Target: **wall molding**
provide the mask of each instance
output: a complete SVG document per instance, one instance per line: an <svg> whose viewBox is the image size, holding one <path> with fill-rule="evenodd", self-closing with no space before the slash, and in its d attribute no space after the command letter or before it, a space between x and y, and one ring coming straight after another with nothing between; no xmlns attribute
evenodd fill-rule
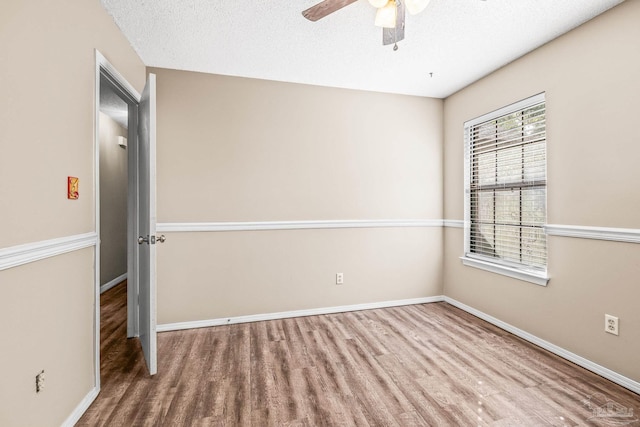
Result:
<svg viewBox="0 0 640 427"><path fill-rule="evenodd" d="M127 279L127 273L125 273L104 284L100 286L100 294L101 294L107 291L120 283L126 279Z"/></svg>
<svg viewBox="0 0 640 427"><path fill-rule="evenodd" d="M640 382L635 381L618 373L549 342L518 328L500 320L483 312L473 308L452 298L445 296L444 301L460 309L492 324L523 339L563 358L597 374L632 391L636 393L640 393Z"/></svg>
<svg viewBox="0 0 640 427"><path fill-rule="evenodd" d="M73 427L77 423L99 394L99 390L98 387L93 387L89 392L77 406L67 419L62 423L62 427Z"/></svg>
<svg viewBox="0 0 640 427"><path fill-rule="evenodd" d="M253 222L196 222L174 223L158 223L156 227L157 231L162 232L213 232L236 231L281 230L319 229L362 228L403 227L442 227L444 222L442 219L423 220L409 219L400 219L398 220L322 220L300 221L275 221Z"/></svg>
<svg viewBox="0 0 640 427"><path fill-rule="evenodd" d="M553 236L571 237L578 238L623 242L632 243L640 243L640 229L624 228L603 227L570 225L546 224L544 227L545 234ZM464 228L464 220L450 220L446 219L442 221L445 227L458 228Z"/></svg>
<svg viewBox="0 0 640 427"><path fill-rule="evenodd" d="M97 245L98 237L94 231L89 233L81 234L31 243L4 248L0 250L0 271L41 260L62 254Z"/></svg>
<svg viewBox="0 0 640 427"><path fill-rule="evenodd" d="M548 224L544 226L544 230L547 235L579 238L634 243L640 243L640 229L618 228L583 226L566 225Z"/></svg>
<svg viewBox="0 0 640 427"><path fill-rule="evenodd" d="M445 219L443 222L444 227L459 228L464 228L464 220L452 220Z"/></svg>
<svg viewBox="0 0 640 427"><path fill-rule="evenodd" d="M164 332L189 329L244 323L300 317L356 311L383 308L439 302L444 301L444 296L426 297L359 304L300 310L241 316L175 323L157 325L157 332Z"/></svg>

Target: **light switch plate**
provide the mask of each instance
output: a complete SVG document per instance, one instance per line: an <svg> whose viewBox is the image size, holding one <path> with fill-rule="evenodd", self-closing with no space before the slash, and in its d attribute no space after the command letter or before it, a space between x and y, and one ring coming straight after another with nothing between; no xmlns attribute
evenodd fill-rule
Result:
<svg viewBox="0 0 640 427"><path fill-rule="evenodd" d="M79 178L69 176L68 179L68 199L73 200L75 200L79 198Z"/></svg>

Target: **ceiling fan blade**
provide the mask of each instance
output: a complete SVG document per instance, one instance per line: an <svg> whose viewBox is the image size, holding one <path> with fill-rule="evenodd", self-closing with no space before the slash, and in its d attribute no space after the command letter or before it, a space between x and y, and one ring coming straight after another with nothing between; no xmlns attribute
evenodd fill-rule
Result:
<svg viewBox="0 0 640 427"><path fill-rule="evenodd" d="M405 38L405 8L404 1L396 1L397 12L396 21L396 28L383 28L383 45L388 45L397 43Z"/></svg>
<svg viewBox="0 0 640 427"><path fill-rule="evenodd" d="M336 11L357 1L358 0L325 0L320 3L302 12L303 16L309 20L314 22Z"/></svg>

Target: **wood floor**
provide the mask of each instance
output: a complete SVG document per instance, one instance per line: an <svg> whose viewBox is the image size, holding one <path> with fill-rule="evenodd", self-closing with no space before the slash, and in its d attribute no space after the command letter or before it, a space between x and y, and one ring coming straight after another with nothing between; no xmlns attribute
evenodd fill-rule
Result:
<svg viewBox="0 0 640 427"><path fill-rule="evenodd" d="M640 426L640 396L545 351L445 303L440 303L233 325L158 334L158 375L148 378L137 340L126 340L126 287L119 285L102 296L102 392L77 425L84 426L384 426L574 426L578 425L615 426L621 425Z"/></svg>

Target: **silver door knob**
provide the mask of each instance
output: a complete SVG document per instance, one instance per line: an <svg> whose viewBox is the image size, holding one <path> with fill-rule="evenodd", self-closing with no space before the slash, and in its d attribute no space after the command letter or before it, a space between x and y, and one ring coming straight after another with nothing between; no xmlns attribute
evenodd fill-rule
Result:
<svg viewBox="0 0 640 427"><path fill-rule="evenodd" d="M149 243L149 239L147 235L147 237L139 236L138 239L138 244L141 245L144 243Z"/></svg>
<svg viewBox="0 0 640 427"><path fill-rule="evenodd" d="M157 242L163 243L167 240L166 239L165 235L159 235L161 236L157 236L156 239Z"/></svg>

